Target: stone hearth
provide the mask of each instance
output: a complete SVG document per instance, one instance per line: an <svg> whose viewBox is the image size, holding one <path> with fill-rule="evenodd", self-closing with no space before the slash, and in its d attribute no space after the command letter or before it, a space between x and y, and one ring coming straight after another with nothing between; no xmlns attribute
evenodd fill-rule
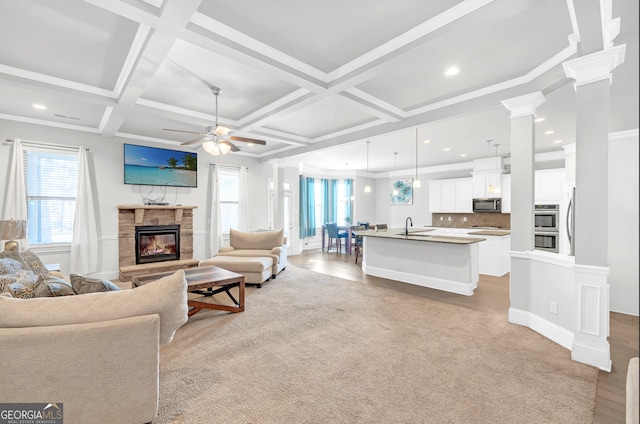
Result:
<svg viewBox="0 0 640 424"><path fill-rule="evenodd" d="M118 205L119 243L119 281L131 281L133 276L168 271L197 266L198 261L193 259L193 210L198 206L176 206L164 205L160 206L148 205ZM135 226L158 226L161 225L180 225L180 260L175 260L142 264L136 264Z"/></svg>

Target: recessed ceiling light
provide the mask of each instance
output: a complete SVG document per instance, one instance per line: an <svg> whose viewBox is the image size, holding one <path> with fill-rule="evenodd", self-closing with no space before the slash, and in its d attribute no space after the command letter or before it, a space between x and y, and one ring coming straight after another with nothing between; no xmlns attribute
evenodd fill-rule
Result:
<svg viewBox="0 0 640 424"><path fill-rule="evenodd" d="M556 140L552 143L557 144L562 143L562 140Z"/></svg>
<svg viewBox="0 0 640 424"><path fill-rule="evenodd" d="M464 153L459 155L461 156L459 157L464 157L468 156Z"/></svg>
<svg viewBox="0 0 640 424"><path fill-rule="evenodd" d="M446 151L448 151L452 150L448 147L447 147L442 150Z"/></svg>
<svg viewBox="0 0 640 424"><path fill-rule="evenodd" d="M424 140L423 143L426 144L430 144L430 140Z"/></svg>
<svg viewBox="0 0 640 424"><path fill-rule="evenodd" d="M534 122L541 122L545 120L545 118L543 117L539 117L535 119Z"/></svg>
<svg viewBox="0 0 640 424"><path fill-rule="evenodd" d="M47 107L41 104L33 104L32 107L36 109L42 110L46 110L47 108Z"/></svg>
<svg viewBox="0 0 640 424"><path fill-rule="evenodd" d="M554 130L547 130L549 131L545 131L544 134L547 135L554 134Z"/></svg>
<svg viewBox="0 0 640 424"><path fill-rule="evenodd" d="M457 75L460 71L457 67L453 66L449 68L444 72L444 75L448 76L452 76Z"/></svg>

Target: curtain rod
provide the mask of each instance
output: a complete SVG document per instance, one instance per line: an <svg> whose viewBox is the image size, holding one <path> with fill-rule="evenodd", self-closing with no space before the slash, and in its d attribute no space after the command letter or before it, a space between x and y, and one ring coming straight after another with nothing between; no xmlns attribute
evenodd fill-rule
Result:
<svg viewBox="0 0 640 424"><path fill-rule="evenodd" d="M230 169L239 169L242 167L239 165L231 165L225 164L209 163L209 165L217 166ZM249 167L246 167L247 170L249 170Z"/></svg>
<svg viewBox="0 0 640 424"><path fill-rule="evenodd" d="M48 147L60 149L65 150L72 150L76 151L81 148L78 146L74 146L55 144L54 143L40 142L24 140L20 139L21 143L28 146L41 147ZM8 138L4 140L8 143L14 143L15 139ZM87 151L90 151L89 147L84 149Z"/></svg>

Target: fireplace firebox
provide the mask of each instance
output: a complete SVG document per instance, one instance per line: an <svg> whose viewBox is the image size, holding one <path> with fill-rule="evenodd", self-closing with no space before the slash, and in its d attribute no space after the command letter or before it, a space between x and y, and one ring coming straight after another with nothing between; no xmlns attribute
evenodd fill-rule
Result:
<svg viewBox="0 0 640 424"><path fill-rule="evenodd" d="M136 264L141 264L173 260L180 260L180 225L161 225L159 226L135 226Z"/></svg>

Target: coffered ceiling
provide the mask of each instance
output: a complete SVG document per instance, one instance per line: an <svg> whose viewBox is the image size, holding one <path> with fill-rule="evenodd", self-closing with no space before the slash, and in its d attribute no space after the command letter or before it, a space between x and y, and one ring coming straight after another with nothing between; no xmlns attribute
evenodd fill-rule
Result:
<svg viewBox="0 0 640 424"><path fill-rule="evenodd" d="M544 0L407 0L400 2L361 0L342 1L258 0L0 0L0 119L101 134L106 139L139 143L160 142L171 148L201 148L181 145L197 135L162 130L167 128L198 132L215 123L215 99L210 87L222 89L218 100L219 122L231 128L234 135L266 140L265 146L236 143L243 153L263 160L280 159L310 167L365 170L367 141L371 140L369 166L371 172L414 167L417 128L419 167L464 162L496 154L494 144L499 155L509 155L510 114L499 101L540 90L546 99L537 114L546 120L536 125L536 152L552 152L575 140L575 92L571 80L565 76L561 63L578 56L586 31L602 35L602 25L579 26L572 1ZM620 23L614 45L626 44L625 62L612 72L610 131L638 129L638 4L637 0L589 1L599 5L594 22ZM449 77L443 73L454 65L460 72ZM34 103L46 106L45 110L33 108ZM20 134L2 134L6 139Z"/></svg>

